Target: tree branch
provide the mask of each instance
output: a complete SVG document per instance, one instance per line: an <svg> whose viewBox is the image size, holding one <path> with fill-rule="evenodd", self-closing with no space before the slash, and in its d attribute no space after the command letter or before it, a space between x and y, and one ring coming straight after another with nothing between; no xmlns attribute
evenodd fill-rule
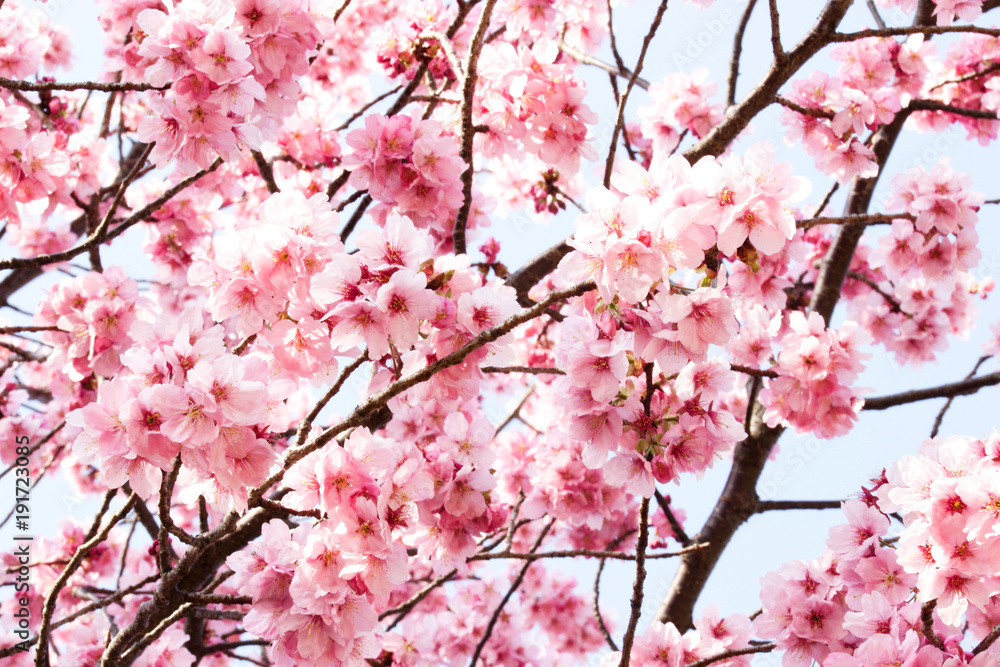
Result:
<svg viewBox="0 0 1000 667"><path fill-rule="evenodd" d="M476 646L468 667L475 667L484 648L490 637L504 607L522 583L533 561L529 560L523 566L511 584L507 592L495 609L488 622L482 637ZM531 548L533 554L540 547L542 542L554 525L555 519L550 519L541 531Z"/></svg>
<svg viewBox="0 0 1000 667"><path fill-rule="evenodd" d="M659 506L664 513L677 541L684 547L692 546L692 540L685 532L670 507L670 501L658 490L654 490L654 496Z"/></svg>
<svg viewBox="0 0 1000 667"><path fill-rule="evenodd" d="M957 396L970 395L985 387L1000 384L1000 371L986 375L975 377L931 388L909 391L891 395L866 399L862 410L882 410L897 406L929 399L947 397L952 398Z"/></svg>
<svg viewBox="0 0 1000 667"><path fill-rule="evenodd" d="M778 645L774 643L767 643L756 646L740 649L733 649L722 652L714 656L688 664L686 667L706 667L713 663L735 657L746 655L772 652Z"/></svg>
<svg viewBox="0 0 1000 667"><path fill-rule="evenodd" d="M734 41L727 84L727 108L735 105L736 90L736 86L739 73L740 62L742 51L742 44L746 29L757 0L748 0L746 7L743 13L734 36Z"/></svg>
<svg viewBox="0 0 1000 667"><path fill-rule="evenodd" d="M944 417L956 397L950 396L936 417L929 437L933 438L937 436L940 427ZM980 358L964 380L969 380L973 378L983 364L992 357L989 355L980 357Z"/></svg>
<svg viewBox="0 0 1000 667"><path fill-rule="evenodd" d="M597 67L615 76L626 79L631 79L633 76L633 72L626 68L619 68L604 62L594 57L579 51L571 46L560 40L558 49L580 63ZM641 77L635 77L635 84L644 90L648 90L650 82Z"/></svg>
<svg viewBox="0 0 1000 667"><path fill-rule="evenodd" d="M162 91L170 88L170 84L159 87L146 83L116 82L105 83L95 82L76 82L72 83L52 82L35 82L7 79L0 76L0 87L11 90L26 91L64 91L87 90L105 92L130 91L140 91L153 90Z"/></svg>
<svg viewBox="0 0 1000 667"><path fill-rule="evenodd" d="M661 0L659 7L651 25L643 41L642 46L635 69L629 79L627 86L618 103L617 116L606 161L603 182L606 188L610 187L610 181L618 139L624 126L624 111L630 94L635 84L636 79L643 66L644 61L649 45L658 29L667 8L668 0Z"/></svg>
<svg viewBox="0 0 1000 667"><path fill-rule="evenodd" d="M472 190L474 177L473 156L473 141L474 137L473 118L473 101L475 89L478 78L477 65L496 0L486 0L470 47L465 66L461 111L462 127L462 139L460 155L467 167L462 176L464 200L457 214L452 234L455 255L466 254L466 243L465 232L472 205Z"/></svg>
<svg viewBox="0 0 1000 667"><path fill-rule="evenodd" d="M622 654L618 667L629 667L632 647L641 611L644 594L644 583L646 575L645 566L645 552L648 542L648 518L650 498L643 498L640 505L639 522L639 533L636 548L636 574L634 582L629 623L622 641Z"/></svg>
<svg viewBox="0 0 1000 667"><path fill-rule="evenodd" d="M839 509L844 501L840 500L822 501L811 500L797 501L774 501L760 500L755 509L756 513L760 513L779 510L794 510L807 509L814 510Z"/></svg>

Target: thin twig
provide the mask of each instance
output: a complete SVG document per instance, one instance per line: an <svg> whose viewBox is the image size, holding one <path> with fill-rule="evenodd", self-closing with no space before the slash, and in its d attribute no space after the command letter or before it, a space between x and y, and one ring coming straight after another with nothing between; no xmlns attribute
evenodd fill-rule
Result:
<svg viewBox="0 0 1000 667"><path fill-rule="evenodd" d="M654 490L654 496L657 502L664 514L674 534L675 539L684 547L688 547L692 545L692 540L686 533L671 509L669 500L658 490Z"/></svg>
<svg viewBox="0 0 1000 667"><path fill-rule="evenodd" d="M601 577L607 560L602 558L599 563L595 578L593 589L593 607L594 615L600 630L611 650L617 652L619 649L616 643L612 637L606 625L600 610L599 602Z"/></svg>
<svg viewBox="0 0 1000 667"><path fill-rule="evenodd" d="M979 389L1000 384L1000 371L989 374L931 388L907 391L896 394L865 399L863 410L882 410L905 404L936 398L962 396L976 393Z"/></svg>
<svg viewBox="0 0 1000 667"><path fill-rule="evenodd" d="M484 648L491 636L494 628L506 604L521 585L533 561L528 560L521 569L511 584L507 592L495 609L489 620L482 636L475 648L468 667L475 667ZM555 519L550 519L542 529L531 548L531 554L536 551L555 523Z"/></svg>
<svg viewBox="0 0 1000 667"><path fill-rule="evenodd" d="M933 438L937 436L944 417L956 397L950 396L937 415L933 424L931 432L929 437ZM987 360L991 358L991 354L980 358L970 372L964 379L968 380L974 377L980 368Z"/></svg>
<svg viewBox="0 0 1000 667"><path fill-rule="evenodd" d="M581 549L554 551L535 553L512 552L482 553L469 557L468 561L503 560L537 560L549 558L574 558L578 557L599 558L628 561L637 561L637 554L624 553L616 551ZM645 559L659 559L672 558L706 548L707 543L698 543L675 551L644 554Z"/></svg>
<svg viewBox="0 0 1000 667"><path fill-rule="evenodd" d="M713 663L735 657L746 655L772 652L778 645L774 643L767 643L740 649L731 649L710 657L686 665L686 667L706 667Z"/></svg>
<svg viewBox="0 0 1000 667"><path fill-rule="evenodd" d="M740 21L734 36L734 41L727 84L727 107L733 106L735 103L737 81L739 74L740 63L742 51L742 44L746 29L757 0L749 0Z"/></svg>
<svg viewBox="0 0 1000 667"><path fill-rule="evenodd" d="M885 30L887 26L880 14L873 0L866 0L867 5L876 23L881 30Z"/></svg>
<svg viewBox="0 0 1000 667"><path fill-rule="evenodd" d="M784 50L781 43L780 34L779 15L776 0L769 0L769 10L771 33L771 40L773 56L775 63L780 65L787 59L787 55Z"/></svg>
<svg viewBox="0 0 1000 667"><path fill-rule="evenodd" d="M473 38L470 45L465 67L465 77L463 82L461 114L462 128L460 156L467 167L462 175L463 193L464 199L455 219L452 235L454 253L458 255L466 253L466 228L472 205L472 191L474 175L473 158L473 144L474 134L473 119L475 87L478 79L477 63L489 25L491 16L497 0L486 0Z"/></svg>
<svg viewBox="0 0 1000 667"><path fill-rule="evenodd" d="M776 371L768 369L757 369L737 364L731 364L730 368L734 371L755 377L765 377L775 379L779 377L779 375Z"/></svg>
<svg viewBox="0 0 1000 667"><path fill-rule="evenodd" d="M821 109L817 109L803 106L785 97L779 95L774 97L774 102L799 114L817 118L832 119L835 115L832 111Z"/></svg>
<svg viewBox="0 0 1000 667"><path fill-rule="evenodd" d="M494 366L483 366L480 370L485 373L502 373L507 374L514 373L537 374L552 374L565 375L565 371L552 367L509 366L500 367Z"/></svg>
<svg viewBox="0 0 1000 667"><path fill-rule="evenodd" d="M315 405L296 431L295 446L300 446L304 443L310 429L315 420L324 408L339 392L347 380L367 359L367 350L361 354L350 364L343 369L340 375L334 384L328 391Z"/></svg>
<svg viewBox="0 0 1000 667"><path fill-rule="evenodd" d="M644 592L646 550L648 542L648 515L650 502L649 498L642 498L639 515L639 533L636 548L636 574L633 589L630 617L626 632L622 641L622 655L618 667L629 667L631 656L631 651L642 607Z"/></svg>
<svg viewBox="0 0 1000 667"><path fill-rule="evenodd" d="M22 259L0 259L0 269L35 268L50 264L69 260L78 255L88 251L92 247L112 240L136 224L143 221L177 194L209 173L214 171L223 163L220 157L209 169L201 171L183 180L176 185L170 188L161 196L129 217L106 234L97 233L82 244L63 252ZM127 187L128 182L122 182L122 188ZM150 144L145 154L153 146Z"/></svg>
<svg viewBox="0 0 1000 667"><path fill-rule="evenodd" d="M616 122L613 131L608 155L606 159L603 183L606 188L610 187L611 172L613 168L617 142L624 125L624 110L631 92L642 69L644 61L649 45L658 29L667 8L668 0L661 0L658 10L643 41L642 47L634 70L622 95L618 105Z"/></svg>
<svg viewBox="0 0 1000 667"><path fill-rule="evenodd" d="M103 505L96 516L85 540L77 549L69 563L50 588L43 604L41 624L38 635L39 639L35 660L36 667L49 667L49 635L52 629L52 616L55 610L56 600L60 591L64 588L69 578L80 566L89 552L106 539L109 531L130 512L138 497L133 493L122 508L112 516L104 527L100 527L104 515L108 510L118 489L111 489L105 495Z"/></svg>

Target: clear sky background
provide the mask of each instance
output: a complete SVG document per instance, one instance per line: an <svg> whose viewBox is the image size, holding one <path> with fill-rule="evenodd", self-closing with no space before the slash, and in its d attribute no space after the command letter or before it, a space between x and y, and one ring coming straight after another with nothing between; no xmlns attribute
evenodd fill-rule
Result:
<svg viewBox="0 0 1000 667"><path fill-rule="evenodd" d="M843 499L857 492L870 476L915 450L928 435L943 398L879 412L864 412L850 435L832 440L799 438L789 431L780 439L780 453L766 466L758 489L766 499ZM723 613L752 612L760 606L758 578L789 560L816 558L822 553L829 527L843 521L839 511L774 512L756 516L740 529L716 568L697 609L719 604ZM719 88L712 101L723 101L734 34L745 0L718 0L710 10L700 11L688 4L673 0L648 54L642 76L652 82L661 81L667 73L707 67ZM956 170L973 174L974 186L990 199L1000 197L995 150L965 141L964 130L954 129L942 135L924 135L906 129L894 148L873 201L882 200L892 176L915 166L931 167L944 156ZM901 368L879 347L858 384L883 395L962 379L978 360L982 343L990 337L989 324L1000 319L999 295L979 303L980 315L969 340L953 342L938 364L918 371ZM51 0L46 4L27 2L73 30L76 61L72 72L58 74L60 80L92 79L98 74L102 60L102 44L93 0ZM502 242L501 259L512 269L573 231L570 211L547 224L524 226L522 221L495 220L489 232ZM772 106L757 117L750 130L736 144L736 152L760 140L771 140L779 159L792 162L797 173L811 179L814 189L806 204L816 204L832 184L800 149L785 146L779 108ZM663 488L687 514L686 529L693 536L709 514L727 477L729 464L723 460L700 481L686 477L680 485ZM996 426L997 388L986 388L975 395L957 399L943 422L941 433L984 437ZM771 55L766 3L759 3L746 33L737 100L744 96L769 68ZM580 67L591 93L586 102L601 118L593 132L601 163L584 169L590 184L599 184L615 109L606 74L597 69ZM636 0L615 10L618 42L625 63L632 68L658 2ZM36 494L35 521L39 534L50 532L62 515L76 508L78 518L87 519L93 512L92 502L80 505L60 486L43 484L45 499ZM634 565L611 561L604 570L602 603L618 618L618 637L627 621ZM983 257L975 276L1000 278L1000 206L983 208L978 225ZM784 48L793 46L812 24L822 3L779 0ZM670 584L676 565L660 559L649 564L642 628L647 624ZM864 2L856 2L841 28L846 31L875 26ZM583 590L590 591L596 563L560 563L560 568L578 575ZM648 102L648 94L636 87L629 102L630 117ZM800 72L805 78L814 69L834 69L824 52ZM141 247L141 231L124 235L130 255ZM905 25L909 19L887 12L882 15L890 25ZM830 206L834 212L841 210L846 188L841 188ZM755 665L779 664L777 656L755 657ZM150 274L147 266L129 265L130 273ZM998 371L996 360L989 360L979 372ZM877 228L866 233L866 242L885 231ZM8 530L0 531L0 544L8 543ZM842 306L833 319L835 324L844 318ZM941 51L949 38L935 37ZM607 48L597 56L613 61ZM14 302L32 308L23 296ZM8 256L10 249L0 243L0 251Z"/></svg>

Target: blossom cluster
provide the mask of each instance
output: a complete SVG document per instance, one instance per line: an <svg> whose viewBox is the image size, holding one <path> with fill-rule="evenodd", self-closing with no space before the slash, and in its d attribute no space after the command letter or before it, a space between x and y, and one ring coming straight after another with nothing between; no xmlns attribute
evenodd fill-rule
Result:
<svg viewBox="0 0 1000 667"><path fill-rule="evenodd" d="M777 640L786 667L804 667L815 660L825 667L860 667L876 664L910 664L931 667L984 666L996 663L1000 655L994 643L972 652L964 639L989 635L998 617L995 601L998 591L991 554L995 551L998 520L996 479L998 439L995 433L985 440L957 437L926 440L917 456L906 457L873 481L873 487L863 490L860 500L846 501L843 509L849 524L832 527L825 556L808 563L793 562L762 578L763 613L753 622L756 635ZM902 519L903 527L898 536L889 537L890 516Z"/></svg>
<svg viewBox="0 0 1000 667"><path fill-rule="evenodd" d="M769 426L792 425L800 432L815 432L823 437L830 438L847 433L856 419L862 403L852 385L863 368L861 361L871 355L860 350L868 340L867 334L852 323L846 323L838 330L826 329L822 318L816 313L811 313L808 318L800 312L792 312L789 317L789 331L780 341L781 350L776 368L779 377L768 382L760 394L761 402L767 407L763 418Z"/></svg>
<svg viewBox="0 0 1000 667"><path fill-rule="evenodd" d="M352 169L350 184L359 189L367 189L370 196L380 204L370 211L374 219L382 225L389 213L407 216L421 228L430 229L438 241L450 238L456 212L464 200L459 177L466 167L459 155L458 141L435 120L416 120L404 114L387 118L379 114L370 114L365 117L365 128L347 134L346 142L353 150L344 157L344 166Z"/></svg>
<svg viewBox="0 0 1000 667"><path fill-rule="evenodd" d="M218 155L235 161L243 147L259 148L264 139L275 139L279 120L293 112L300 88L295 80L308 70L308 57L313 53L324 26L317 23L306 2L287 7L277 0L238 0L220 3L179 3L168 11L148 7L148 3L121 3L102 15L107 32L131 32L139 36L117 56L123 76L159 87L170 85L168 92L149 94L150 115L139 124L138 137L142 141L156 144L150 158L160 168L175 162L181 171L190 172L208 168Z"/></svg>
<svg viewBox="0 0 1000 667"><path fill-rule="evenodd" d="M955 172L945 160L928 171L917 168L893 178L893 193L886 205L901 208L909 217L892 220L891 231L878 240L878 249L869 256L867 263L859 262L860 280L850 297L851 314L879 342L895 353L897 361L916 365L934 359L937 352L944 348L949 334L966 329L974 314L973 297L979 287L970 272L978 263L981 256L975 224L984 195L972 190L969 175Z"/></svg>
<svg viewBox="0 0 1000 667"><path fill-rule="evenodd" d="M518 155L525 153L536 156L548 166L572 174L579 170L581 159L594 159L596 155L588 140L587 125L595 123L597 118L583 101L587 88L572 72L572 66L557 61L559 50L555 41L539 40L532 48L522 45L517 47L507 42L492 43L484 47L479 62L479 74L484 84L477 90L475 119L487 127L479 141L485 157L498 157L503 154Z"/></svg>

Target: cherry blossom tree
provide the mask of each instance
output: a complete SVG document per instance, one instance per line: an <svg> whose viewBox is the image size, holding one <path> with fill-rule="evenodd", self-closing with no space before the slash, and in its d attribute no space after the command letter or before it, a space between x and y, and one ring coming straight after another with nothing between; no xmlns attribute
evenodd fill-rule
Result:
<svg viewBox="0 0 1000 667"><path fill-rule="evenodd" d="M746 666L768 654L787 667L984 667L1000 661L1000 434L937 435L952 400L1000 383L1000 373L979 373L1000 350L999 328L970 373L929 388L882 394L859 386L860 374L879 356L918 369L970 331L993 282L979 274L978 220L992 201L944 157L928 167L893 170L888 157L907 136L955 131L988 146L1000 131L1000 30L988 26L998 0L826 0L804 30L790 30L775 1L735 0L731 65L720 96L722 74L690 68L646 81L657 35L682 1L646 3L644 26L622 25L618 3L575 0L101 0L104 74L93 82L65 83L73 35L14 0L0 0L0 234L8 254L0 259L0 476L15 481L0 598L1 657L13 666L366 665L525 665ZM946 398L930 436L845 499L794 501L762 498L757 483L786 431L829 440L850 434L863 412ZM839 510L843 516L809 562L793 560L760 579L760 609L724 615L701 594L733 537L753 515L776 510ZM54 535L29 535L32 492L44 477L97 500L96 516L68 518ZM694 526L668 492L716 467L729 475L705 523ZM515 268L509 245L530 243L530 228L504 229L511 219L567 223L566 238ZM600 577L608 561L626 561L634 574L625 622L611 623ZM651 623L639 623L650 596L646 573L663 558L676 572ZM780 107L785 144L742 142L772 106ZM565 575L565 558L598 564L593 586ZM754 13L769 20L770 44L743 44ZM738 80L750 48L769 62L758 81ZM810 157L820 177L805 178L784 154ZM707 11L714 0L686 0Z"/></svg>

